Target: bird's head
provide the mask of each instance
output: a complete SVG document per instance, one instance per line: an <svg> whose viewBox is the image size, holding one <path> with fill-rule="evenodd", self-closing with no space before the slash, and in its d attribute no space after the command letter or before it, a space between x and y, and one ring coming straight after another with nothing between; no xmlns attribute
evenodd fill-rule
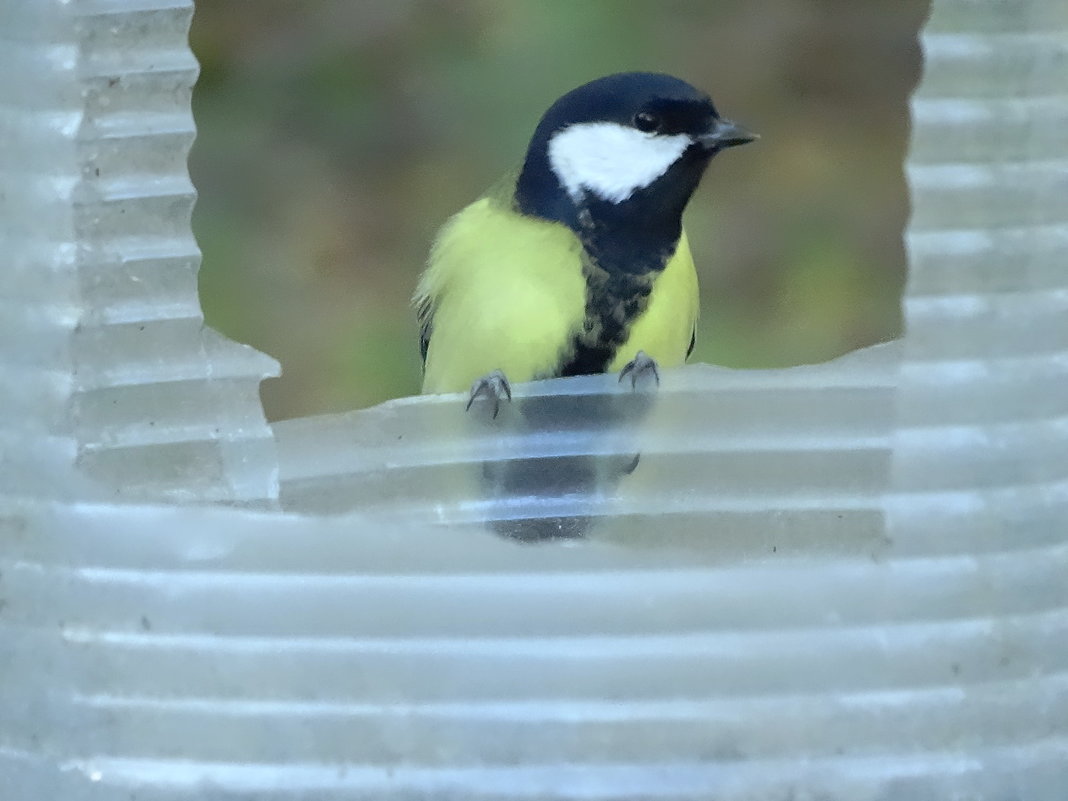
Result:
<svg viewBox="0 0 1068 801"><path fill-rule="evenodd" d="M721 117L709 97L684 81L667 75L648 73L621 73L598 79L566 93L547 110L533 135L517 186L517 201L522 211L574 225L583 208L641 206L643 215L652 210L679 217L712 156L721 150L753 141L756 136L741 126Z"/></svg>

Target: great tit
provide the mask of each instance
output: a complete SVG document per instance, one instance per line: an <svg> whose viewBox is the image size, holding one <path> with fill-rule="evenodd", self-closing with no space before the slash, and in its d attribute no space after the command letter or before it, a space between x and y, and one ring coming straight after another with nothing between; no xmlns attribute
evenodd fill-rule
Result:
<svg viewBox="0 0 1068 801"><path fill-rule="evenodd" d="M754 141L756 135L719 115L709 96L670 75L634 72L610 75L585 84L565 94L548 109L535 130L522 165L447 222L437 236L413 300L419 319L425 393L460 392L490 396L496 404L510 393L509 382L618 371L624 376L682 364L693 349L699 302L697 277L681 217L711 158L723 149Z"/></svg>

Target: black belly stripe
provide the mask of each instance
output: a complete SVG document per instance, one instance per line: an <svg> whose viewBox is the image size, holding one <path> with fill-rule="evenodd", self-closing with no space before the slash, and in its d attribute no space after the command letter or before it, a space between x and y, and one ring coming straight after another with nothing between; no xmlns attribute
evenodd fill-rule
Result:
<svg viewBox="0 0 1068 801"><path fill-rule="evenodd" d="M583 330L576 334L573 338L568 358L557 373L562 376L604 373L628 337L632 325L647 308L654 280L660 271L641 274L609 273L594 269L586 271L587 289Z"/></svg>

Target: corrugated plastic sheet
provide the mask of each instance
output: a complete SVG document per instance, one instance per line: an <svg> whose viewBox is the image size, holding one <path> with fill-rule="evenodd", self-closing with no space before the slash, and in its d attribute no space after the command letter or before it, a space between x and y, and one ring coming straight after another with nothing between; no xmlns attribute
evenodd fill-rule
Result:
<svg viewBox="0 0 1068 801"><path fill-rule="evenodd" d="M258 397L258 383L278 368L269 358L204 328L195 281L201 257L188 223L195 196L185 162L195 132L189 102L198 67L185 41L193 6L187 0L43 2L5 4L0 10L0 69L10 79L0 89L4 139L0 160L5 190L0 200L5 230L0 332L5 387L0 392L0 473L6 486L49 498L61 491L107 499L270 503L278 495L274 445Z"/></svg>
<svg viewBox="0 0 1068 801"><path fill-rule="evenodd" d="M158 483L158 505L107 505L65 480L70 473L100 483L104 462L72 461L102 434L95 424L80 430L67 399L84 391L70 370L80 357L63 326L41 324L54 345L42 403L17 405L3 424L29 448L13 465L54 467L72 501L13 483L0 516L0 783L6 798L87 801L506 799L672 799L731 801L1063 801L1068 783L1068 270L1068 138L1068 5L1037 0L936 0L924 37L927 71L914 103L906 338L828 364L780 371L731 371L701 366L665 372L659 392L634 394L601 377L523 386L498 420L463 413L459 398L405 399L363 412L277 424L277 461L255 461L247 475L278 468L281 512L170 504L182 482ZM61 269L39 287L27 265L20 274L44 310L90 297ZM80 6L91 31L106 8L118 29L141 14L186 13L163 2L131 10L117 1ZM115 345L113 362L98 354L95 375L125 375L126 346ZM41 200L40 220L74 219L78 204ZM254 370L208 416L245 406ZM68 5L39 4L41 20L72 20ZM181 20L160 45L176 49ZM110 313L106 292L89 316ZM172 274L149 270L147 284Z"/></svg>

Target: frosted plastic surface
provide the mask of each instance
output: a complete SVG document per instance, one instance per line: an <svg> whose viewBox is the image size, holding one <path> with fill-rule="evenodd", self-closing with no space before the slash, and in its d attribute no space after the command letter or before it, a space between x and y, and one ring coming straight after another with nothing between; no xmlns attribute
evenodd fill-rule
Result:
<svg viewBox="0 0 1068 801"><path fill-rule="evenodd" d="M883 494L889 482L897 342L819 366L777 371L735 371L705 366L663 373L659 391L634 393L612 375L541 382L516 388L515 398L493 421L487 408L464 414L464 398L456 396L435 401L404 399L365 412L277 423L283 507L300 512L391 511L416 521L450 524L489 521L490 529L523 539L539 539L578 530L585 536L645 547L688 546L699 552L694 558L733 558L782 551L835 554L883 552Z"/></svg>
<svg viewBox="0 0 1068 801"><path fill-rule="evenodd" d="M0 758L25 799L264 799L554 798L881 799L1012 798L1055 801L1063 797L1068 622L1062 564L1021 553L874 558L775 556L701 567L665 553L589 543L579 548L522 546L472 530L385 525L380 517L337 516L327 520L216 509L34 505L18 509L19 528L4 526L2 663L21 680L0 683L5 712Z"/></svg>
<svg viewBox="0 0 1068 801"><path fill-rule="evenodd" d="M910 260L910 277L905 302L907 333L899 382L893 468L893 494L888 499L888 535L921 539L971 551L991 547L1031 554L1036 563L1049 559L1063 564L1068 530L1068 93L1068 4L1052 2L957 2L937 3L924 35L925 79L913 98L914 133L908 168L914 214L906 239Z"/></svg>
<svg viewBox="0 0 1068 801"><path fill-rule="evenodd" d="M359 413L264 425L254 392L265 358L212 337L199 324L192 275L197 253L188 237L187 130L143 162L140 136L119 138L109 167L137 187L118 207L98 184L90 109L130 102L131 130L155 118L155 103L186 121L193 66L184 47L189 7L181 2L0 3L0 66L26 80L0 82L5 267L0 324L0 799L64 801L686 799L687 801L1063 801L1068 786L1068 4L1041 1L936 0L924 38L928 68L915 100L909 172L914 212L903 340L813 367L753 372L697 367L665 372L659 392L633 394L600 377L520 387L498 422L462 413L459 398L404 399ZM152 239L161 224L193 255L136 262L138 281L113 275L129 262L118 244ZM171 64L177 77L141 94L111 95L106 83L135 64ZM242 510L173 500L269 500L278 492L280 510ZM152 437L152 419L190 433L190 451ZM120 487L157 505L103 504Z"/></svg>
<svg viewBox="0 0 1068 801"><path fill-rule="evenodd" d="M189 100L198 67L185 41L193 6L186 0L142 0L127 2L35 0L0 5L0 135L0 217L3 227L0 294L0 481L7 490L29 495L270 503L278 493L273 442L258 399L258 382L278 368L271 360L204 327L195 284L200 255L188 225L195 194L185 167L194 132Z"/></svg>

